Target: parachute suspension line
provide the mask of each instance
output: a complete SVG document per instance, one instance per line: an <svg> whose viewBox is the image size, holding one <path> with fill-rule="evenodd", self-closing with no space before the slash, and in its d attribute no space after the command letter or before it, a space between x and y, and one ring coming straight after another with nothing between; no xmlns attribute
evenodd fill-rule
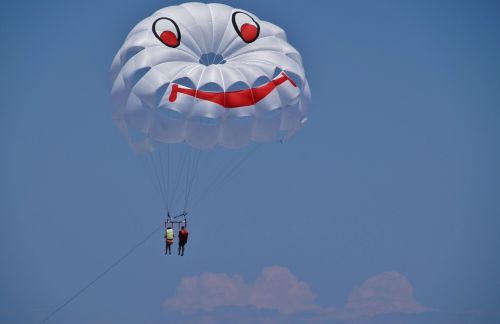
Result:
<svg viewBox="0 0 500 324"><path fill-rule="evenodd" d="M192 152L190 148L188 148L188 156L186 164L187 166L185 178L184 193L184 210L186 206L186 202L185 202L187 195L189 178L190 176L191 170Z"/></svg>
<svg viewBox="0 0 500 324"><path fill-rule="evenodd" d="M161 178L157 169L157 168L153 154L154 153L149 153L150 158L151 162L157 182L157 184L160 190L161 199L162 199L165 209L168 210L168 206L167 204L165 192L163 187L162 184Z"/></svg>
<svg viewBox="0 0 500 324"><path fill-rule="evenodd" d="M231 168L223 169L223 172L216 177L209 183L205 189L197 198L193 204L193 207L197 205L201 201L205 198L210 191L209 191L218 181L217 189L221 187L225 184L236 175L238 170L244 163L247 160L258 150L262 147L260 145L256 145L255 147L248 152L234 164Z"/></svg>
<svg viewBox="0 0 500 324"><path fill-rule="evenodd" d="M224 185L226 183L236 175L237 175L240 168L254 153L259 150L262 146L258 145L256 145L253 149L248 152L231 170L227 173L221 181L220 186Z"/></svg>
<svg viewBox="0 0 500 324"><path fill-rule="evenodd" d="M184 202L183 210L186 210L187 206L187 200L189 188L190 179L191 175L193 172L193 162L194 158L193 156L194 154L192 150L190 148L190 152L188 158L187 164L187 168L185 182Z"/></svg>
<svg viewBox="0 0 500 324"><path fill-rule="evenodd" d="M202 151L198 150L194 153L193 152L194 157L191 158L191 160L189 164L189 168L190 168L187 176L186 177L186 190L184 206L184 211L186 211L188 206L190 196L193 184L197 174L197 170L198 168L201 152Z"/></svg>
<svg viewBox="0 0 500 324"><path fill-rule="evenodd" d="M232 159L232 160L224 164L219 165L219 167L213 172L214 176L213 176L205 187L203 191L197 196L200 196L205 192L209 190L213 185L216 182L226 173L227 173L230 168L235 162L238 159Z"/></svg>
<svg viewBox="0 0 500 324"><path fill-rule="evenodd" d="M159 146L158 151L159 164L160 174L160 179L159 179L162 186L163 190L166 208L167 213L169 213L169 186L168 181L166 185L166 181L164 173L164 165L162 155L162 148L163 147ZM168 159L167 162L168 164Z"/></svg>
<svg viewBox="0 0 500 324"><path fill-rule="evenodd" d="M168 144L167 147L167 182L166 180L167 186L167 206L171 206L170 203L170 188L171 184L170 179L170 144ZM167 214L169 211L169 209L167 209Z"/></svg>
<svg viewBox="0 0 500 324"><path fill-rule="evenodd" d="M140 163L153 187L156 191L161 200L162 196L161 188L158 185L157 181L153 178L155 178L151 169L153 168L148 165L148 163L147 158L144 156L140 156L142 157L138 160L142 163Z"/></svg>
<svg viewBox="0 0 500 324"><path fill-rule="evenodd" d="M236 158L237 159L233 159L226 163L222 165L221 164L215 173L215 169L214 171L214 175L213 177L205 187L205 188L204 192L210 189L215 182L219 181L219 179L223 177L223 175L227 173L230 168L235 164L238 159Z"/></svg>
<svg viewBox="0 0 500 324"><path fill-rule="evenodd" d="M105 269L83 287L74 294L43 319L40 322L40 324L47 322L51 318L79 296L94 284L105 275L122 262L129 256L138 248L146 242L161 229L162 229L164 225L163 222L160 226L156 227L153 231L148 234L131 248L124 254Z"/></svg>
<svg viewBox="0 0 500 324"><path fill-rule="evenodd" d="M165 207L168 211L169 208L167 191L166 187L164 173L163 168L164 170L163 163L161 155L160 157L161 149L159 152L154 155L156 155L156 159L157 165L156 165L158 172L158 180L161 185L163 192L163 198Z"/></svg>
<svg viewBox="0 0 500 324"><path fill-rule="evenodd" d="M195 173L192 179L191 178L191 182L188 194L188 200L187 198L188 203L189 203L194 182L198 173L199 167L199 163L201 158L202 152L201 150L197 152L196 162L194 171Z"/></svg>
<svg viewBox="0 0 500 324"><path fill-rule="evenodd" d="M172 204L170 205L174 206L178 196L177 197L178 190L180 186L180 181L182 177L183 172L188 154L188 150L189 150L187 146L184 146L184 150L182 158L179 158L180 167L179 165L175 168L179 170L178 171L175 176L173 187Z"/></svg>
<svg viewBox="0 0 500 324"><path fill-rule="evenodd" d="M190 198L194 181L197 175L197 173L201 151L196 151L192 160L192 162L190 176L187 180L187 187L185 199L184 210L187 210L188 205Z"/></svg>

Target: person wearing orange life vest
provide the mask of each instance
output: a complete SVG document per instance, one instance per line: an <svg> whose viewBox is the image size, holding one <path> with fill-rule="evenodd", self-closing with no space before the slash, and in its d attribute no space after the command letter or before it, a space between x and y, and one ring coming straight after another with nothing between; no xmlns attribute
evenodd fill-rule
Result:
<svg viewBox="0 0 500 324"><path fill-rule="evenodd" d="M189 233L187 229L186 230L184 226L181 226L181 230L180 230L178 235L179 239L178 251L178 255L183 256L184 254L184 247L187 242Z"/></svg>
<svg viewBox="0 0 500 324"><path fill-rule="evenodd" d="M166 239L165 254L171 254L171 245L173 244L174 238L174 233L173 229L169 226L168 226L165 233L164 238Z"/></svg>

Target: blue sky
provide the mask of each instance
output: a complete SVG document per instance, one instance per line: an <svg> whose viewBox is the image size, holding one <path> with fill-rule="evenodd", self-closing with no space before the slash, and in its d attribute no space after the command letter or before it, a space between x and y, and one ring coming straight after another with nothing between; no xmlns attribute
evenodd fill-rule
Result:
<svg viewBox="0 0 500 324"><path fill-rule="evenodd" d="M301 52L313 95L313 106L307 126L288 143L263 145L224 186L218 188L192 210L187 254L183 258L162 256L162 233L158 234L50 320L54 323L168 323L175 319L184 322L276 322L459 323L498 323L500 319L500 234L500 127L500 41L500 5L494 1L334 1L322 4L305 1L229 1L230 6L242 8L285 29L290 43ZM162 222L162 204L140 162L112 123L109 70L110 62L132 26L157 9L177 3L160 1L42 1L0 3L1 69L0 144L3 152L0 162L0 252L3 257L0 284L0 321L7 323L37 323ZM218 286L235 293L224 297L213 297ZM251 297L270 294L272 300L263 304ZM230 155L221 152L220 163L230 162ZM399 308L384 304L384 300L400 304Z"/></svg>

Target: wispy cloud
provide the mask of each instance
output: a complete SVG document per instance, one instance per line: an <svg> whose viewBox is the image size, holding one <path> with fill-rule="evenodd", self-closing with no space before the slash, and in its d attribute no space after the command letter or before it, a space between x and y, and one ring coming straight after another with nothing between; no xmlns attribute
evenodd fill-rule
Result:
<svg viewBox="0 0 500 324"><path fill-rule="evenodd" d="M405 276L396 272L385 272L371 277L359 286L354 287L351 291L344 306L339 308L333 307L322 307L316 303L316 294L307 283L299 280L286 268L278 266L265 267L254 283L247 283L238 275L231 276L223 273L206 273L196 276L183 278L177 288L175 295L166 300L165 305L168 310L177 311L187 314L192 314L200 311L209 312L218 307L249 307L264 310L274 310L283 315L290 315L300 313L308 313L322 320L347 320L369 318L382 314L399 313L412 314L424 312L430 310L416 301L413 295L413 287Z"/></svg>

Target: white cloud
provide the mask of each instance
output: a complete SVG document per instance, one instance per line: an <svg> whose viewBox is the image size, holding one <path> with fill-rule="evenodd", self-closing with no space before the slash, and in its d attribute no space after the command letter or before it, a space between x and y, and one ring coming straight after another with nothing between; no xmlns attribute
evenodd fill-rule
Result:
<svg viewBox="0 0 500 324"><path fill-rule="evenodd" d="M405 313L409 314L424 312L430 310L417 302L413 296L413 288L408 279L398 272L385 272L369 278L362 285L354 287L351 291L344 306L340 308L330 307L322 307L316 304L316 295L310 286L306 283L298 280L287 268L277 266L265 267L254 283L247 283L238 275L231 276L220 273L204 273L200 275L182 279L174 296L166 300L165 305L169 310L190 314L200 311L209 312L220 306L251 307L258 309L274 310L284 315L289 315L301 312L308 312L316 317L319 321L338 320L348 320L368 318L383 314L396 313Z"/></svg>
<svg viewBox="0 0 500 324"><path fill-rule="evenodd" d="M401 274L396 272L385 272L374 276L365 281L361 286L352 289L344 309L349 311L358 316L370 317L381 314L392 313L419 313L429 310L417 302L413 296L413 288L407 278Z"/></svg>
<svg viewBox="0 0 500 324"><path fill-rule="evenodd" d="M198 310L209 311L219 306L251 306L261 309L272 309L284 314L291 314L297 312L316 309L315 300L316 296L308 284L299 281L288 269L277 266L264 268L259 278L252 284L245 283L240 276L229 276L225 274L204 273L198 276L183 278L176 290L176 294L165 302L166 307L171 310L175 310L185 313L191 313Z"/></svg>
<svg viewBox="0 0 500 324"><path fill-rule="evenodd" d="M265 308L277 310L281 313L286 314L290 314L302 311L318 309L318 307L315 303L316 295L308 284L300 281L286 268L276 266L264 268L260 276L252 286L249 304L259 308Z"/></svg>
<svg viewBox="0 0 500 324"><path fill-rule="evenodd" d="M322 320L328 322L329 319L356 323L379 315L395 313L410 314L417 314L431 310L416 301L413 295L413 287L406 277L397 272L385 272L368 278L362 285L354 287L351 291L344 306L340 308L331 307L325 308L317 314Z"/></svg>
<svg viewBox="0 0 500 324"><path fill-rule="evenodd" d="M218 306L242 306L247 305L250 291L250 287L246 284L240 276L229 276L225 274L209 273L204 273L199 276L195 276L182 279L176 290L175 296L167 300L165 304L169 309L176 310L186 313L193 312L197 310L209 311Z"/></svg>

